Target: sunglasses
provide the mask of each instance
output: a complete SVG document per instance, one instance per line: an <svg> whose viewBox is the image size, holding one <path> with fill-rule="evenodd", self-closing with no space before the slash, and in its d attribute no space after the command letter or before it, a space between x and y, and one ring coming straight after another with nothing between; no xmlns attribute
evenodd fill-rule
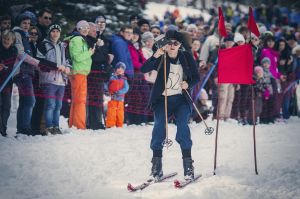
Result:
<svg viewBox="0 0 300 199"><path fill-rule="evenodd" d="M42 17L46 20L52 20L52 17Z"/></svg>
<svg viewBox="0 0 300 199"><path fill-rule="evenodd" d="M167 44L169 45L172 46L170 45L179 46L181 43L177 41L176 41L171 41Z"/></svg>
<svg viewBox="0 0 300 199"><path fill-rule="evenodd" d="M36 32L30 32L29 35L33 36L37 36L39 34Z"/></svg>

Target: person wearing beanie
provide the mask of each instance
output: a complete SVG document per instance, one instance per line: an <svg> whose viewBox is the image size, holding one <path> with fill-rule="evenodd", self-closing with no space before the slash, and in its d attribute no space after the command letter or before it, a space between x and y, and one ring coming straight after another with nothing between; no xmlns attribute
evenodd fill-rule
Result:
<svg viewBox="0 0 300 199"><path fill-rule="evenodd" d="M125 63L121 62L118 62L114 67L115 70L113 74L110 78L108 85L108 89L111 96L111 100L108 103L106 121L106 127L108 128L115 127L123 127L124 119L124 101L125 95L128 91L129 89L129 85L126 78L124 74L126 67Z"/></svg>
<svg viewBox="0 0 300 199"><path fill-rule="evenodd" d="M255 105L255 124L257 124L258 120L259 117L262 111L263 105L263 96L267 86L264 76L264 69L260 66L255 66L254 69L254 73L253 78L255 81L254 87ZM249 124L253 124L252 111L250 108L248 116L248 120Z"/></svg>
<svg viewBox="0 0 300 199"><path fill-rule="evenodd" d="M234 41L237 45L241 45L245 44L245 39L242 34L238 33L235 33L234 36Z"/></svg>
<svg viewBox="0 0 300 199"><path fill-rule="evenodd" d="M90 29L86 39L89 47L92 48L95 46L95 51L93 55L92 54L92 59L91 70L87 78L87 107L86 105L87 111L87 129L97 130L100 129L105 129L104 120L103 121L104 115L103 117L104 109L104 103L103 99L104 95L104 83L108 81L110 76L112 72L112 67L109 63L109 53L108 44L106 38L101 34L99 39L97 36L97 29L98 25L92 22L89 22ZM102 16L98 17L97 16L97 20L103 20Z"/></svg>
<svg viewBox="0 0 300 199"><path fill-rule="evenodd" d="M270 65L271 63L270 59L268 57L264 57L261 61L261 65L264 65L266 63Z"/></svg>
<svg viewBox="0 0 300 199"><path fill-rule="evenodd" d="M33 135L34 133L31 128L31 123L32 111L36 100L35 99L33 87L33 78L35 69L39 70L38 66L40 61L33 57L32 50L30 47L30 44L28 34L31 22L31 18L28 16L18 16L19 22L13 29L14 33L15 33L16 39L15 45L18 50L19 57L25 53L27 55L25 61L21 65L19 69L16 73L14 79L19 91L19 106L17 112L17 134Z"/></svg>
<svg viewBox="0 0 300 199"><path fill-rule="evenodd" d="M139 20L137 24L138 24L139 27L142 34L145 32L149 31L150 29L150 24L148 20L142 18L142 19Z"/></svg>
<svg viewBox="0 0 300 199"><path fill-rule="evenodd" d="M265 88L263 92L262 99L263 97L263 107L260 116L260 123L265 124L274 123L275 119L274 115L275 111L276 90L274 89L273 85L277 85L273 75L271 71L271 66L272 62L270 58L271 57L263 57L261 60L261 66L263 69L263 77L265 84Z"/></svg>
<svg viewBox="0 0 300 199"><path fill-rule="evenodd" d="M154 35L150 32L145 32L144 34L143 32L142 38L143 46L142 51L145 58L148 59L153 55L153 50L152 50L154 43Z"/></svg>
<svg viewBox="0 0 300 199"><path fill-rule="evenodd" d="M86 109L87 87L87 75L90 73L91 69L92 60L92 56L95 52L95 46L93 47L88 46L86 39L90 29L88 21L82 20L77 22L76 26L77 32L78 30L79 35L75 36L70 40L69 45L69 49L70 55L72 62L72 69L71 84L72 100L70 114L69 123L69 127L75 126L79 129L86 129Z"/></svg>
<svg viewBox="0 0 300 199"><path fill-rule="evenodd" d="M138 26L138 21L140 20L140 16L138 14L134 14L132 15L131 15L129 19L129 23L133 28L137 28Z"/></svg>
<svg viewBox="0 0 300 199"><path fill-rule="evenodd" d="M153 153L152 160L151 178L156 179L163 175L162 162L163 147L162 143L171 141L169 140L165 140L166 136L165 131L166 127L165 114L165 98L167 98L168 108L167 114L175 117L177 128L176 140L180 145L182 155L184 175L186 179L194 179L194 170L191 152L192 144L191 136L188 122L191 116L191 102L188 98L187 94L189 94L200 79L198 73L196 64L192 56L189 52L179 50L182 44L183 38L182 33L172 30L166 31L166 38L169 39L169 43L155 52L145 63L140 70L145 73L155 70L157 71L157 77L153 85L151 95L149 100L149 104L154 113L154 126L152 132L152 137L150 147ZM160 64L164 62L164 53L166 53L166 66L167 86L165 89L165 83L163 66Z"/></svg>
<svg viewBox="0 0 300 199"><path fill-rule="evenodd" d="M44 110L43 110L45 122L45 129L42 135L55 134L62 134L59 126L59 120L60 112L62 105L62 100L64 95L65 87L67 83L68 79L67 75L70 73L71 66L67 62L65 54L65 48L64 44L60 41L61 33L61 29L60 25L56 24L52 24L48 30L48 36L42 41L38 47L37 52L37 56L40 60L45 65L49 66L47 71L40 71L39 76L39 81L43 92L43 96L45 100L44 105Z"/></svg>

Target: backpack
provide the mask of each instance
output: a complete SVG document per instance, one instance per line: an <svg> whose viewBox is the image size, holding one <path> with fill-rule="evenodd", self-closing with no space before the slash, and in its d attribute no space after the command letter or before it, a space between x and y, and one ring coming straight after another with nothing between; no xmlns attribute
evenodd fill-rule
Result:
<svg viewBox="0 0 300 199"><path fill-rule="evenodd" d="M71 39L72 39L76 36L78 35L72 35L70 36L65 38L63 42L65 50L65 55L66 59L71 66L72 64L72 62L70 53L69 46Z"/></svg>

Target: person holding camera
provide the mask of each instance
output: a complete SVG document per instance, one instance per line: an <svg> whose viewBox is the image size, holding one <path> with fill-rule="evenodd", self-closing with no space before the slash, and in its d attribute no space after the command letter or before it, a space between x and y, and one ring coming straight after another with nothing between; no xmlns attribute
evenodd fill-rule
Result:
<svg viewBox="0 0 300 199"><path fill-rule="evenodd" d="M154 113L154 125L150 147L153 152L151 175L151 177L156 179L161 177L163 175L162 166L162 159L163 143L166 137L165 104L165 96L167 99L167 111L168 117L174 116L177 127L176 141L180 144L182 154L184 173L186 179L194 179L194 171L193 162L191 154L192 143L190 131L188 124L192 110L192 104L187 95L196 83L200 80L199 77L196 64L191 54L180 49L183 41L183 37L181 33L175 30L167 31L163 42L157 41L158 49L144 64L141 69L144 74L152 70L157 70L157 77L153 85L149 103ZM164 67L166 70L167 86L165 87ZM164 63L164 59L164 53L166 53L166 59Z"/></svg>

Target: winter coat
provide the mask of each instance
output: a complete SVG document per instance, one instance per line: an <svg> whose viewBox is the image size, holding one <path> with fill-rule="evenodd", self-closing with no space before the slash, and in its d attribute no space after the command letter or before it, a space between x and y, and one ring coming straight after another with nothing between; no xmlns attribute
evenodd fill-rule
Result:
<svg viewBox="0 0 300 199"><path fill-rule="evenodd" d="M15 61L18 54L17 48L15 46L11 46L9 49L5 49L1 42L0 47L0 63L4 64L7 68L2 69L2 71L0 71L0 85L2 85L9 75L12 72ZM4 89L3 93L4 92L11 92L12 84L13 82L10 80Z"/></svg>
<svg viewBox="0 0 300 199"><path fill-rule="evenodd" d="M90 73L92 61L92 55L89 51L88 45L84 37L82 36L74 36L70 41L69 46L69 50L72 62L72 70L73 74L80 74L87 75Z"/></svg>
<svg viewBox="0 0 300 199"><path fill-rule="evenodd" d="M47 83L58 85L65 86L67 82L67 75L57 70L59 66L63 65L67 67L71 67L67 62L65 55L65 48L63 43L59 41L56 43L54 43L48 39L44 39L38 47L37 54L37 58L38 58L42 61L47 62L46 65L49 65L49 67L53 67L48 71L40 71L40 73L39 80L41 84L49 84Z"/></svg>
<svg viewBox="0 0 300 199"><path fill-rule="evenodd" d="M201 49L200 56L200 58L199 59L204 61L208 61L209 56L212 51L216 48L216 44L219 43L219 37L215 32L214 34L208 37L207 38L204 43Z"/></svg>
<svg viewBox="0 0 300 199"><path fill-rule="evenodd" d="M22 54L25 53L28 55L24 62L21 65L19 71L18 69L15 75L16 75L20 73L25 74L32 76L34 75L34 66L31 64L29 59L32 58L32 52L29 41L28 33L25 33L20 27L16 27L12 29L15 33L16 39L15 47L16 46L18 50L18 54Z"/></svg>
<svg viewBox="0 0 300 199"><path fill-rule="evenodd" d="M146 60L141 51L142 50L137 50L131 42L128 46L128 47L130 54L133 66L135 71L140 71L140 67L141 68L143 64Z"/></svg>
<svg viewBox="0 0 300 199"><path fill-rule="evenodd" d="M261 59L259 60L261 60L266 57L270 59L271 62L270 67L269 69L272 75L275 79L279 79L281 74L280 73L278 69L279 54L276 50L269 48L264 48L261 53L261 57L260 57Z"/></svg>
<svg viewBox="0 0 300 199"><path fill-rule="evenodd" d="M109 91L111 94L111 100L122 101L124 101L125 94L127 93L129 89L129 85L125 76L123 75L118 75L114 74L110 77L109 84Z"/></svg>
<svg viewBox="0 0 300 199"><path fill-rule="evenodd" d="M132 78L134 74L134 70L130 54L128 47L129 41L127 41L120 35L113 35L112 38L112 52L114 55L113 65L114 65L119 62L121 62L125 63L126 67L125 73L128 77Z"/></svg>
<svg viewBox="0 0 300 199"><path fill-rule="evenodd" d="M189 92L191 91L194 86L198 83L200 79L198 73L196 64L191 54L185 51L179 51L178 54L178 58L183 70L183 80L187 82L189 86L188 88ZM160 67L159 71L158 72L156 80L152 88L149 104L152 109L162 95L163 91L165 90L164 85L164 67ZM141 69L141 72L145 73L149 72L153 70L157 70L163 56L156 58L152 56L145 62ZM170 59L167 55L166 66L166 70L167 78L168 80L170 69ZM187 101L190 102L189 98Z"/></svg>
<svg viewBox="0 0 300 199"><path fill-rule="evenodd" d="M110 76L112 72L112 68L108 61L109 61L108 53L109 54L110 53L108 40L104 40L104 45L102 46L97 46L96 45L94 54L92 56L92 60L91 71L90 76L93 72L93 75L98 78L98 80L104 81L108 81ZM87 36L86 40L88 44L89 48L93 48L95 43L97 42L97 39L90 36Z"/></svg>

